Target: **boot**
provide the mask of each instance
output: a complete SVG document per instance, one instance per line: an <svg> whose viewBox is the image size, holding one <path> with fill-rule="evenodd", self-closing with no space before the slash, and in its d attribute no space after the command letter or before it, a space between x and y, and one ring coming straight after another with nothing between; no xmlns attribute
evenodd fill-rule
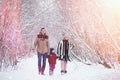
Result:
<svg viewBox="0 0 120 80"><path fill-rule="evenodd" d="M41 74L41 67L38 67L38 74Z"/></svg>
<svg viewBox="0 0 120 80"><path fill-rule="evenodd" d="M67 72L65 69L64 73L66 74Z"/></svg>
<svg viewBox="0 0 120 80"><path fill-rule="evenodd" d="M64 70L61 70L61 75L64 75Z"/></svg>
<svg viewBox="0 0 120 80"><path fill-rule="evenodd" d="M51 70L49 70L49 75L53 75L53 71Z"/></svg>
<svg viewBox="0 0 120 80"><path fill-rule="evenodd" d="M41 75L45 75L44 72L44 68L42 68L41 73Z"/></svg>

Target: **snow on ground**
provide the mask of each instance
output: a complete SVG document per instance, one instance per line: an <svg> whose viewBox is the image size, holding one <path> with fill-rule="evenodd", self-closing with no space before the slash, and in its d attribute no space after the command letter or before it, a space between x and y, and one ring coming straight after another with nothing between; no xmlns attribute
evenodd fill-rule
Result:
<svg viewBox="0 0 120 80"><path fill-rule="evenodd" d="M45 73L46 74L45 76L39 75L38 76L37 67L37 57L36 55L32 57L27 59L23 59L18 65L18 70L14 71L2 72L0 72L0 80L120 80L120 70L119 68L115 69L107 69L105 68L101 65L89 65L89 66L76 61L68 62L68 73L64 75L61 75L60 72L60 61L58 60L57 62L55 71L53 76L49 76L49 67L47 62Z"/></svg>

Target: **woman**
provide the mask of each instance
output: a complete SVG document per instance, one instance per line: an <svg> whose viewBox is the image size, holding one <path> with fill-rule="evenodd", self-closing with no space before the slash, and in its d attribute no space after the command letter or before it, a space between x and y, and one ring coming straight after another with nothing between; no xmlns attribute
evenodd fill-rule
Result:
<svg viewBox="0 0 120 80"><path fill-rule="evenodd" d="M67 69L66 71L67 67L67 61L70 61L69 57L68 53L69 55L69 49L70 43L69 42L69 38L67 34L65 34L63 40L61 41L60 42L58 45L57 51L58 49L57 53L58 51L59 58L61 61L61 74L63 74L67 73Z"/></svg>
<svg viewBox="0 0 120 80"><path fill-rule="evenodd" d="M44 71L46 66L46 59L49 52L49 44L48 35L46 35L46 31L45 28L41 28L41 30L39 34L38 34L34 43L34 48L32 49L35 49L37 47L38 63L38 70L39 74L44 75ZM42 61L42 59L43 59L43 60Z"/></svg>

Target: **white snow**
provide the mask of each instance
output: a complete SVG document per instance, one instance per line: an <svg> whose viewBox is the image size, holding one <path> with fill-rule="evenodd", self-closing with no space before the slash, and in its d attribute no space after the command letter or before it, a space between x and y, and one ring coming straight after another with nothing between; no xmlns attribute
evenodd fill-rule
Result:
<svg viewBox="0 0 120 80"><path fill-rule="evenodd" d="M29 57L31 58L21 60L21 61L18 65L18 69L15 71L0 72L0 80L120 80L120 69L118 67L115 69L107 69L105 68L101 65L95 65L97 64L90 65L86 65L82 63L76 61L68 62L68 73L64 75L61 75L60 72L60 61L58 60L57 62L55 71L53 76L49 76L49 69L48 62L46 66L45 74L44 76L40 75L38 75L37 68L37 55L36 55L32 57Z"/></svg>

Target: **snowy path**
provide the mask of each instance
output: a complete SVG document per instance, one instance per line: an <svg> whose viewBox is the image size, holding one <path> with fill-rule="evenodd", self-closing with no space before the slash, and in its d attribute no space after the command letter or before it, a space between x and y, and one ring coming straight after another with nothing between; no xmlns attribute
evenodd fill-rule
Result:
<svg viewBox="0 0 120 80"><path fill-rule="evenodd" d="M120 80L120 70L118 69L107 69L100 65L99 66L94 65L90 65L90 66L74 61L68 63L68 74L64 75L60 75L60 61L57 61L57 63L55 71L53 76L50 76L48 75L49 71L48 62L47 64L45 72L46 75L44 76L38 75L37 68L37 57L36 55L32 57L31 58L22 60L19 64L18 66L18 70L16 71L4 72L0 72L0 80Z"/></svg>

